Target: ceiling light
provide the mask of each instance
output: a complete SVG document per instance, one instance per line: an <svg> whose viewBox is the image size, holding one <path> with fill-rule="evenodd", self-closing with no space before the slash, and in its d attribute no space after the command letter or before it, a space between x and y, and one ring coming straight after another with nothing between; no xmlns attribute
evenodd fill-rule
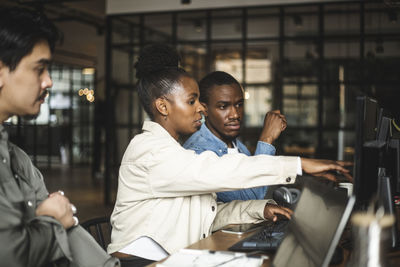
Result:
<svg viewBox="0 0 400 267"><path fill-rule="evenodd" d="M203 27L202 22L201 20L195 20L194 23L194 27L196 32L201 33L203 31Z"/></svg>
<svg viewBox="0 0 400 267"><path fill-rule="evenodd" d="M303 22L301 16L297 15L294 15L293 18L294 23L296 27L297 28L301 28L303 26Z"/></svg>
<svg viewBox="0 0 400 267"><path fill-rule="evenodd" d="M85 75L93 75L95 72L95 68L83 68L82 70L82 74Z"/></svg>

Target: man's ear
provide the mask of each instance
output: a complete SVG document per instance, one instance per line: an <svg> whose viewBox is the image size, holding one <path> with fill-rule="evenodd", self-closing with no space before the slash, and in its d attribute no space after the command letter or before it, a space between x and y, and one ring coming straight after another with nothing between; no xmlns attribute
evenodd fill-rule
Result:
<svg viewBox="0 0 400 267"><path fill-rule="evenodd" d="M207 104L203 102L200 102L200 103L204 108L204 113L203 111L204 115L204 116L208 116L208 111Z"/></svg>
<svg viewBox="0 0 400 267"><path fill-rule="evenodd" d="M164 98L157 98L155 101L155 107L158 112L163 116L167 116L168 115L168 111L167 102Z"/></svg>

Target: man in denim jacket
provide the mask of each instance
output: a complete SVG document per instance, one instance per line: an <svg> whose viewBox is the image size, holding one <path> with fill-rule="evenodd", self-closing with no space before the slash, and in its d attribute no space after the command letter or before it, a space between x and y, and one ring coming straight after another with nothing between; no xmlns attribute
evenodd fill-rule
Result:
<svg viewBox="0 0 400 267"><path fill-rule="evenodd" d="M244 117L244 103L243 90L237 80L227 73L218 71L209 74L201 80L199 84L200 94L200 100L206 109L205 114L206 119L201 128L188 139L183 146L187 149L193 150L199 154L207 150L213 151L219 156L229 153L243 153L251 157L250 152L246 147L238 138L243 117ZM260 154L275 155L276 149L272 144L286 127L286 119L278 110L267 113L264 120L264 126L262 131L254 155ZM234 200L241 200L264 199L267 190L267 186L261 187L217 193L218 201L227 202Z"/></svg>

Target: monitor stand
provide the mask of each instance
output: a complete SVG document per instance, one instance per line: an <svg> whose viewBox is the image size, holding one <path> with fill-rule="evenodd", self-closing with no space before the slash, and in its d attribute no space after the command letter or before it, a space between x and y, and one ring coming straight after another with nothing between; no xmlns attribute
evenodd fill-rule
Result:
<svg viewBox="0 0 400 267"><path fill-rule="evenodd" d="M390 177L386 176L384 168L379 168L378 175L378 198L381 204L384 208L386 213L391 215L397 218L394 210L394 205L392 195ZM392 248L400 249L399 235L396 222L391 226L390 233L390 237L388 241L391 244L387 244Z"/></svg>

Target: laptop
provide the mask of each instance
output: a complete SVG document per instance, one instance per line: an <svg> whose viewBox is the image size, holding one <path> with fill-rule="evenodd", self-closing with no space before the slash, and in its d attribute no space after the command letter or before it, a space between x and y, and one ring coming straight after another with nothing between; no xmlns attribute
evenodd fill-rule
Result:
<svg viewBox="0 0 400 267"><path fill-rule="evenodd" d="M287 219L282 221L272 222L270 221L259 224L255 224L256 229L261 227L261 230L238 242L229 248L229 250L236 251L244 252L263 251L276 251L283 239L289 222Z"/></svg>
<svg viewBox="0 0 400 267"><path fill-rule="evenodd" d="M287 222L282 222L287 226L279 227L279 231L270 233L265 239L256 241L262 235L269 232L269 227L262 230L234 244L229 250L250 252L263 250L264 251L277 250L273 263L275 267L303 266L308 267L319 266L328 266L336 247L354 206L355 200L354 196L348 198L346 190L334 187L321 182L310 180L305 184L301 195L291 220Z"/></svg>
<svg viewBox="0 0 400 267"><path fill-rule="evenodd" d="M302 266L303 267L324 267L328 266L335 251L337 245L353 209L355 201L355 196L348 197L345 191L336 189L320 182L312 181L308 181L304 188L294 213L290 221L286 230L285 236L280 245L273 260L272 266L277 267Z"/></svg>

